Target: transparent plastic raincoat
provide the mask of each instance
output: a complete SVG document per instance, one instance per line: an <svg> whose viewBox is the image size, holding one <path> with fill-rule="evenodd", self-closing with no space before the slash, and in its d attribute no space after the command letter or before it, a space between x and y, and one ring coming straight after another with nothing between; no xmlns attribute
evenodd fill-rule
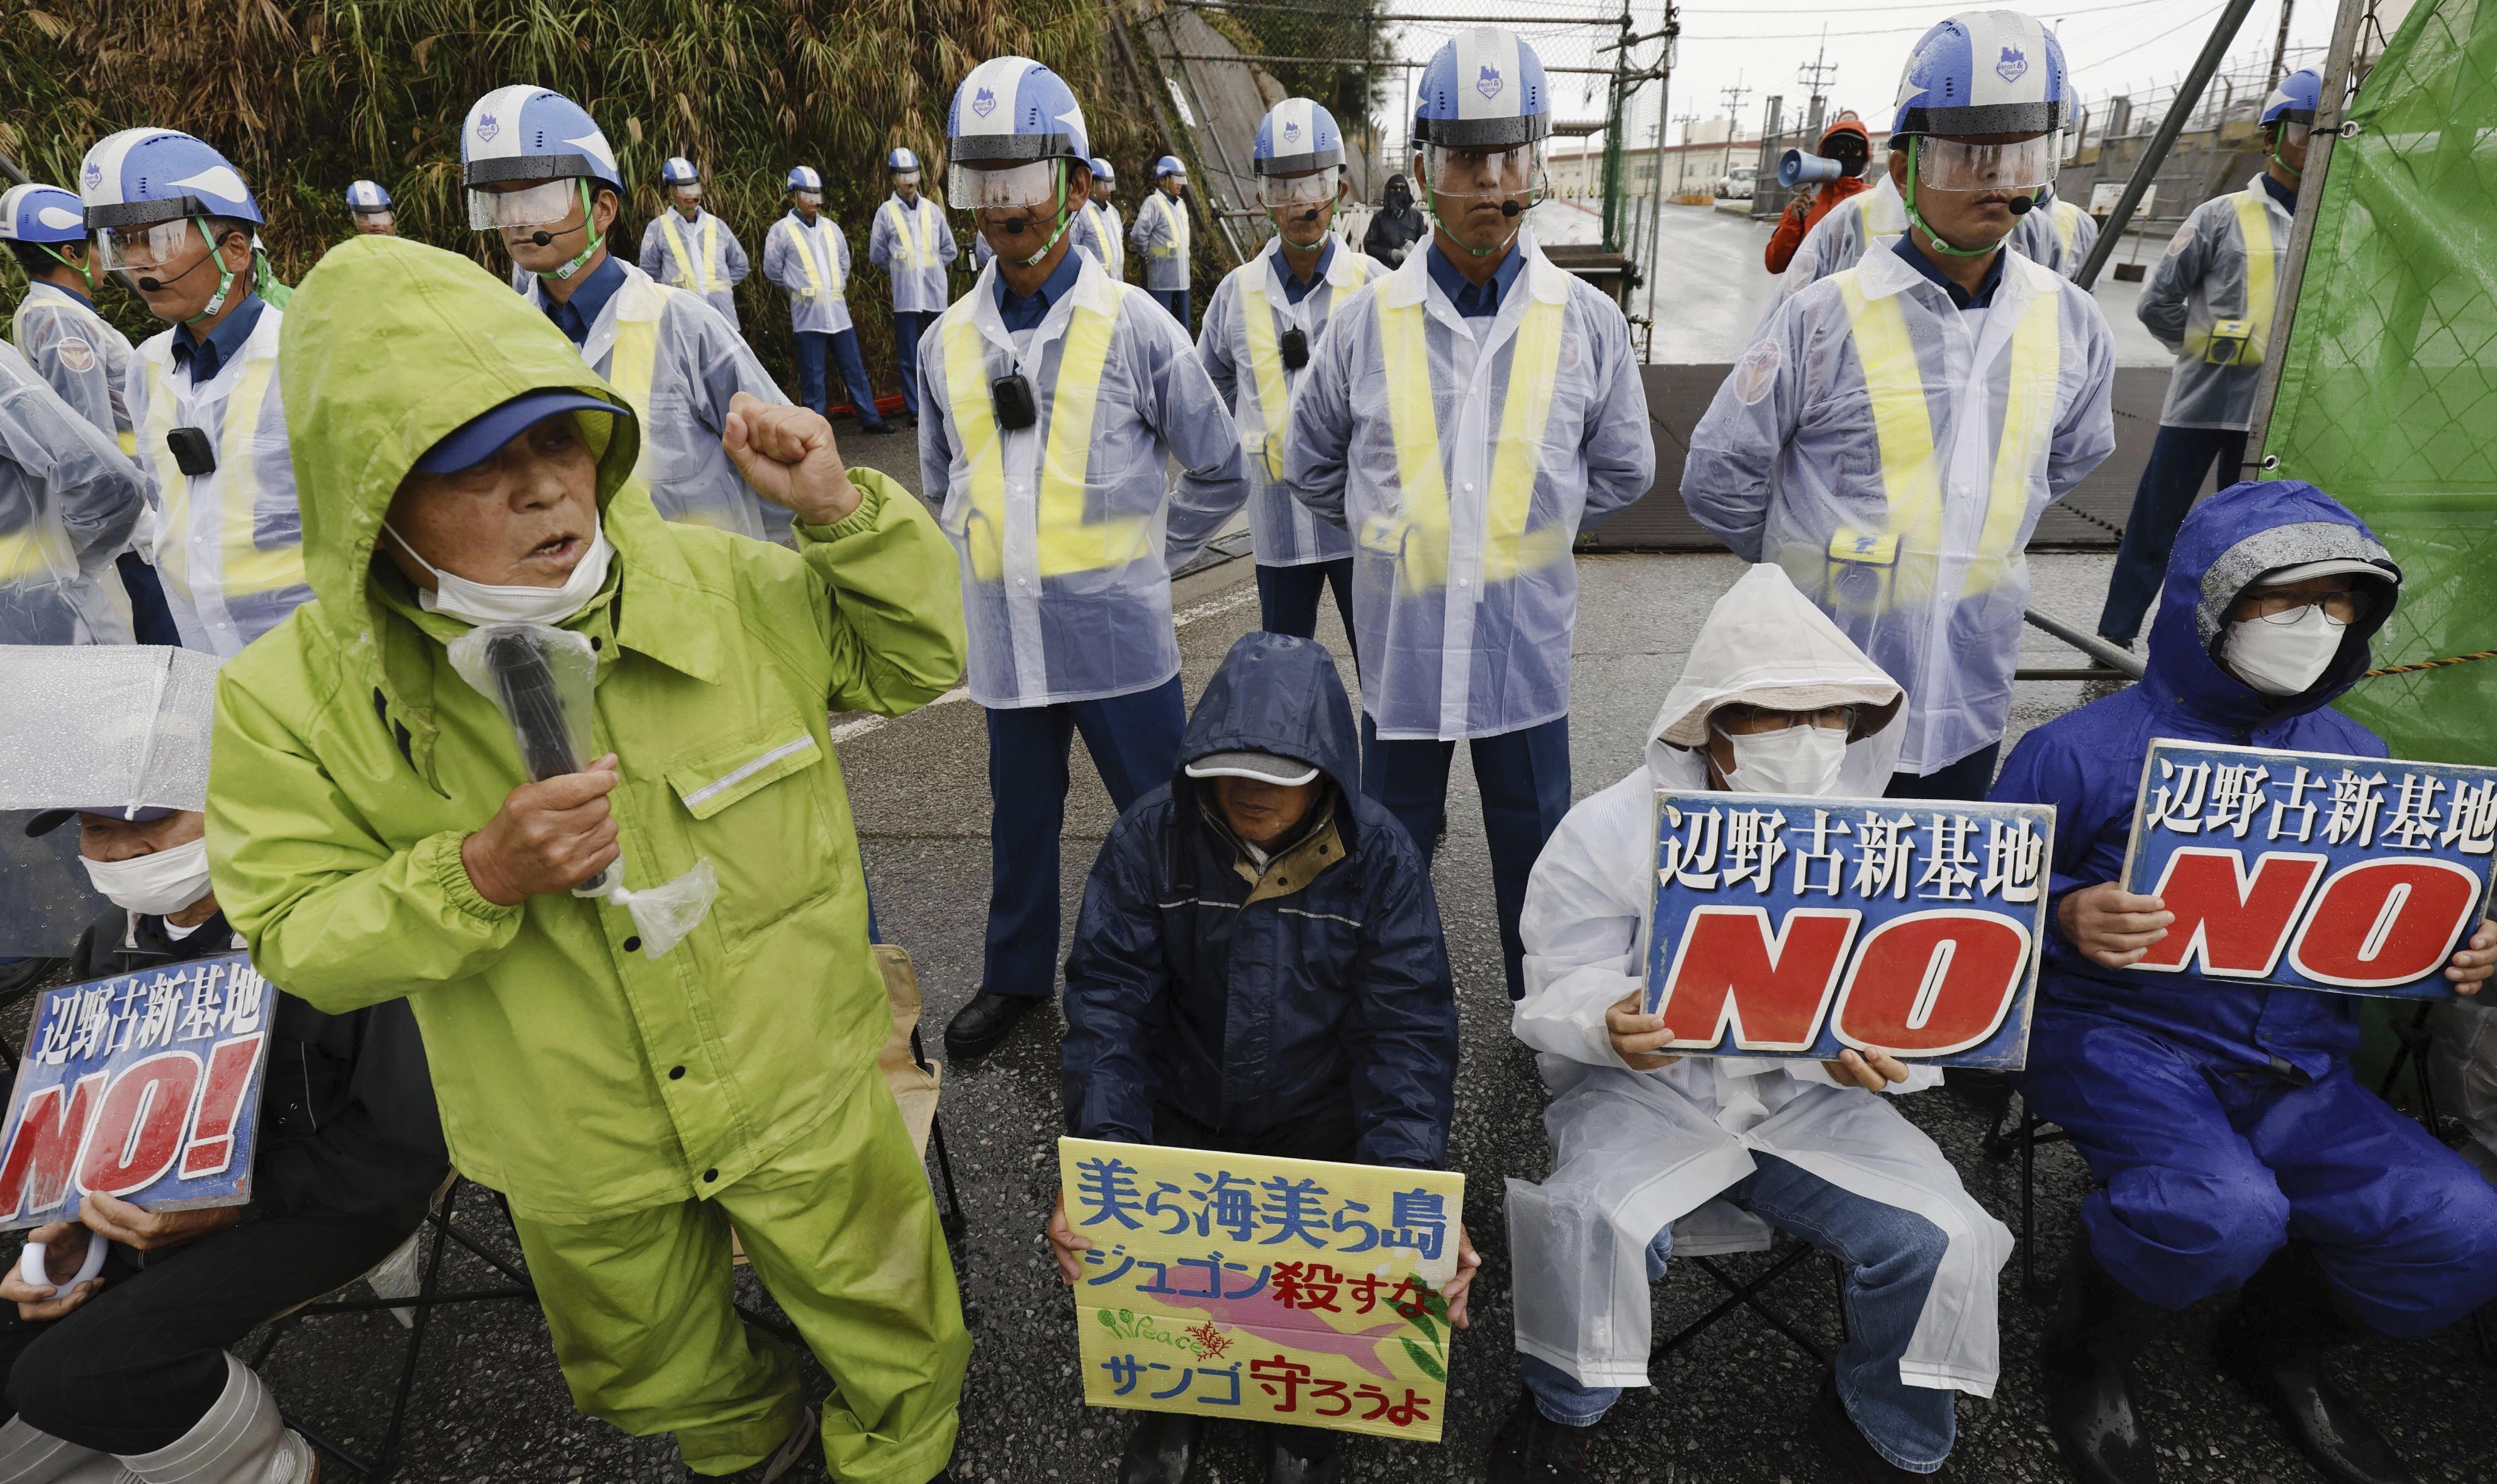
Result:
<svg viewBox="0 0 2497 1484"><path fill-rule="evenodd" d="M1156 186L1138 206L1127 240L1145 263L1145 288L1165 292L1184 290L1190 286L1191 258L1189 206L1184 198L1174 199Z"/></svg>
<svg viewBox="0 0 2497 1484"><path fill-rule="evenodd" d="M2009 242L2012 249L2069 279L2073 278L2100 235L2100 223L2078 205L2055 193L2044 196L2033 209L2017 218Z"/></svg>
<svg viewBox="0 0 2497 1484"><path fill-rule="evenodd" d="M132 624L111 564L145 507L144 484L139 472L111 439L60 397L16 350L0 344L0 645L129 644Z"/></svg>
<svg viewBox="0 0 2497 1484"><path fill-rule="evenodd" d="M1988 309L1965 311L1894 251L1875 251L1857 268L1786 300L1744 355L1692 432L1681 490L1691 515L1747 560L1774 562L1911 696L1899 766L1928 774L1999 740L2005 728L2029 581L2024 549L2039 515L2113 452L2111 334L2095 302L2049 269L2011 253Z"/></svg>
<svg viewBox="0 0 2497 1484"><path fill-rule="evenodd" d="M154 560L183 645L230 657L278 623L312 595L303 571L301 520L277 373L283 310L265 302L243 348L197 386L171 354L175 332L168 330L143 341L130 363L125 396L144 469L153 479L151 504L156 525ZM196 476L183 473L167 438L173 429L184 426L202 429L214 452L215 469Z"/></svg>
<svg viewBox="0 0 2497 1484"><path fill-rule="evenodd" d="M889 196L876 209L868 241L868 260L888 275L895 313L937 312L948 305L947 266L956 260L960 249L942 209L923 193L914 206L905 205L898 195Z"/></svg>
<svg viewBox="0 0 2497 1484"><path fill-rule="evenodd" d="M701 296L661 286L633 265L618 262L627 281L609 298L581 348L584 360L633 404L643 423L642 453L636 470L663 518L767 539L779 539L789 531L788 513L769 505L744 485L719 442L731 397L742 390L773 404L789 402L729 321L723 321ZM532 304L544 309L544 289L532 274L524 292Z"/></svg>
<svg viewBox="0 0 2497 1484"><path fill-rule="evenodd" d="M810 226L794 209L774 223L766 235L763 261L764 277L788 296L793 332L835 334L853 328L845 296L852 266L851 252L839 225L827 213L820 212Z"/></svg>
<svg viewBox="0 0 2497 1484"><path fill-rule="evenodd" d="M1317 519L1280 480L1288 440L1290 397L1308 368L1291 369L1282 349L1285 336L1298 330L1314 355L1333 309L1382 268L1338 242L1322 278L1296 305L1288 301L1283 283L1284 268L1278 237L1247 264L1227 274L1217 288L1199 327L1198 354L1218 392L1233 408L1251 491L1249 510L1256 563L1269 566L1290 566L1336 560L1352 555L1351 537L1340 527Z"/></svg>
<svg viewBox="0 0 2497 1484"><path fill-rule="evenodd" d="M1782 298L1790 298L1820 279L1853 267L1866 256L1868 246L1887 246L1908 230L1904 202L1886 171L1877 172L1872 188L1836 204L1805 237L1781 280ZM1775 301L1768 314L1775 317Z"/></svg>
<svg viewBox="0 0 2497 1484"><path fill-rule="evenodd" d="M691 224L672 208L663 210L646 226L639 258L641 269L658 283L696 293L721 314L733 330L741 327L732 288L746 276L750 267L747 254L724 221L703 208Z"/></svg>
<svg viewBox="0 0 2497 1484"><path fill-rule="evenodd" d="M1248 498L1237 431L1182 329L1146 296L1109 279L1095 259L1084 254L1076 287L1052 305L1039 328L1018 337L1002 326L990 266L919 344L930 412L920 423L921 486L959 553L969 641L968 692L985 708L1016 708L1112 697L1161 685L1180 670L1168 580ZM1038 418L1024 429L1001 426L992 383L1018 374L1027 381Z"/></svg>
<svg viewBox="0 0 2497 1484"><path fill-rule="evenodd" d="M125 454L136 453L136 439L125 395L132 347L129 340L87 304L50 283L32 282L13 316L13 335L16 348L37 373L82 417L118 442Z"/></svg>
<svg viewBox="0 0 2497 1484"><path fill-rule="evenodd" d="M1758 1218L1714 1198L1755 1169L1754 1152L1775 1155L1851 1193L1925 1217L1946 1236L1947 1248L1900 1366L1904 1384L1990 1395L1999 1370L1996 1278L2012 1246L2009 1232L1969 1196L1941 1150L1877 1093L1836 1084L1817 1061L1687 1057L1658 1071L1634 1072L1610 1048L1605 1009L1643 987L1654 870L1654 789L1705 787L1701 756L1659 740L1676 723L1729 703L1895 706L1901 689L1796 591L1781 570L1754 566L1717 604L1652 729L1643 765L1571 809L1535 865L1521 923L1528 992L1513 1012L1514 1034L1540 1053L1537 1067L1554 1098L1544 1117L1556 1162L1544 1183L1506 1182L1518 1347L1591 1386L1647 1385L1652 1301L1644 1261L1652 1238L1679 1222L1720 1244L1767 1233ZM1893 768L1902 729L1897 712L1849 745L1832 797L1880 797ZM1893 1093L1937 1086L1939 1072L1918 1067Z"/></svg>
<svg viewBox="0 0 2497 1484"><path fill-rule="evenodd" d="M2135 310L2143 325L2177 356L2161 419L2163 426L2246 430L2277 307L2275 287L2286 259L2293 218L2270 195L2258 175L2242 191L2204 202L2180 227L2145 283Z"/></svg>
<svg viewBox="0 0 2497 1484"><path fill-rule="evenodd" d="M1552 265L1524 231L1516 240L1528 261L1490 320L1464 320L1429 275L1430 248L1371 282L1338 308L1296 394L1282 478L1313 512L1351 532L1356 548L1355 608L1365 710L1382 739L1470 739L1519 730L1566 714L1577 591L1571 549L1580 525L1635 501L1653 485L1655 451L1645 395L1623 314L1602 292Z"/></svg>

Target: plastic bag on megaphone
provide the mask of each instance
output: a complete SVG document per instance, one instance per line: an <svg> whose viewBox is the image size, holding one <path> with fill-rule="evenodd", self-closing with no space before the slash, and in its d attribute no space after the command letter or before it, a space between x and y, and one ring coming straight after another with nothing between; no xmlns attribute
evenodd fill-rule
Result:
<svg viewBox="0 0 2497 1484"><path fill-rule="evenodd" d="M1818 183L1834 180L1846 174L1845 167L1837 160L1815 154L1809 154L1799 148L1790 148L1782 156L1777 174L1777 181L1782 188L1792 189L1800 184Z"/></svg>
<svg viewBox="0 0 2497 1484"><path fill-rule="evenodd" d="M596 656L586 636L542 624L501 623L477 626L448 646L451 664L469 684L494 703L513 728L524 769L532 781L583 771L591 753ZM619 858L594 877L574 888L572 895L607 900L629 911L652 958L663 956L706 917L717 894L716 874L707 858L674 880L636 892L623 887L624 862Z"/></svg>

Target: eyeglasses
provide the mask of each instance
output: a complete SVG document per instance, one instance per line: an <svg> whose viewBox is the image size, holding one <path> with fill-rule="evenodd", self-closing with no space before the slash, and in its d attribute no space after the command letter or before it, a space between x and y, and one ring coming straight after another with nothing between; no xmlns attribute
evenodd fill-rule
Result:
<svg viewBox="0 0 2497 1484"><path fill-rule="evenodd" d="M2267 622L2286 624L2298 621L2307 608L2320 607L2330 621L2345 625L2355 620L2362 601L2356 590L2344 588L2319 592L2281 591L2249 593L2239 601L2241 608L2251 609L2251 617Z"/></svg>
<svg viewBox="0 0 2497 1484"><path fill-rule="evenodd" d="M1732 704L1716 709L1708 717L1711 729L1728 736L1751 735L1785 730L1803 724L1825 730L1852 732L1859 710L1851 705L1829 706L1810 711L1786 710L1741 704Z"/></svg>

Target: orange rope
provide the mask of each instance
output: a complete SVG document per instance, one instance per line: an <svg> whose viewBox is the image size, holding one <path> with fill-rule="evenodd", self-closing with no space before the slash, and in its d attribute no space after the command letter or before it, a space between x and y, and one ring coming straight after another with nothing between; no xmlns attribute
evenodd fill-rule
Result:
<svg viewBox="0 0 2497 1484"><path fill-rule="evenodd" d="M2360 678L2365 679L2422 672L2497 657L2497 648L2411 664L2385 667L2368 671Z"/></svg>

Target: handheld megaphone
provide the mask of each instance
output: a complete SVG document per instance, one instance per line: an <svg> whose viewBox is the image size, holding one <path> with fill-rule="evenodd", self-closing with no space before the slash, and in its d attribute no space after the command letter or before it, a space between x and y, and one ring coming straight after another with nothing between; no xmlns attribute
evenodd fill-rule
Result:
<svg viewBox="0 0 2497 1484"><path fill-rule="evenodd" d="M1802 183L1815 183L1837 179L1847 173L1837 160L1805 152L1799 148L1790 148L1782 156L1777 174L1778 184L1783 188L1791 189Z"/></svg>

